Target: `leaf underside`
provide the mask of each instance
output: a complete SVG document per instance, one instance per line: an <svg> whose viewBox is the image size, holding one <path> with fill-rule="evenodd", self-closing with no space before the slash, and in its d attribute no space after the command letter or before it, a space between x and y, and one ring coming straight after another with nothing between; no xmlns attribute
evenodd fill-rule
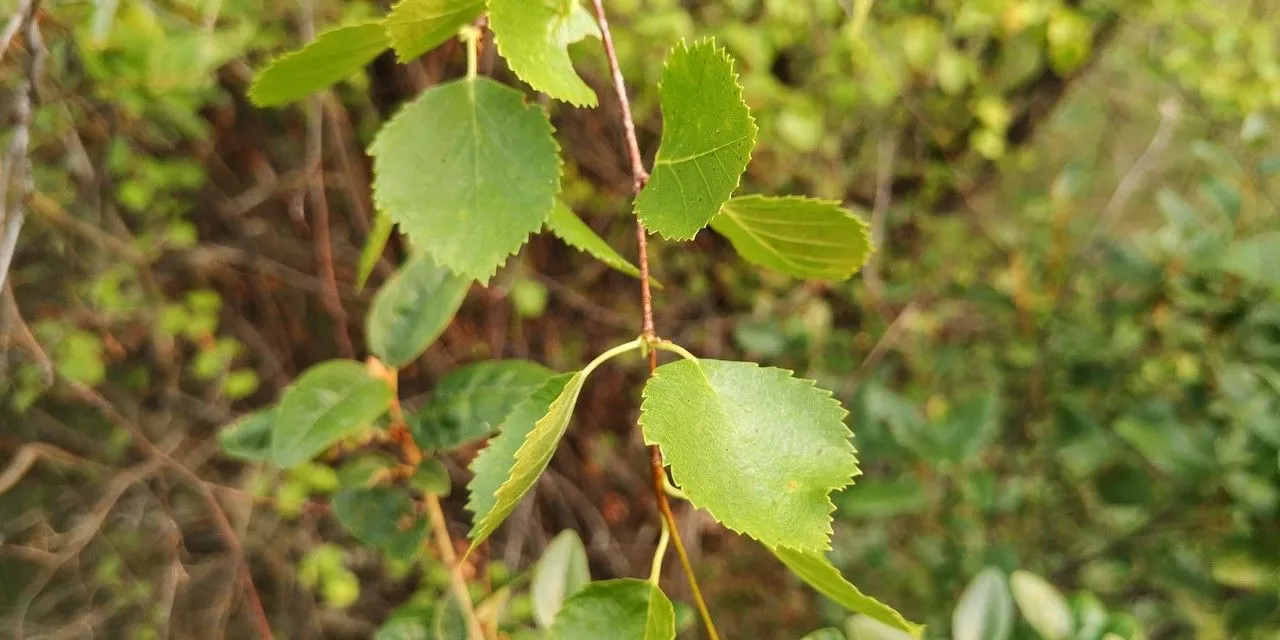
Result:
<svg viewBox="0 0 1280 640"><path fill-rule="evenodd" d="M735 198L726 203L711 222L712 229L729 239L740 256L750 263L801 278L839 281L847 279L864 266L872 251L867 225L860 219L834 202L794 196L770 197L752 195Z"/></svg>
<svg viewBox="0 0 1280 640"><path fill-rule="evenodd" d="M279 404L272 440L272 456L278 466L290 468L313 458L346 436L370 424L387 410L393 395L389 385L369 374L361 364L353 361L340 360L319 364L304 372L287 391Z"/></svg>
<svg viewBox="0 0 1280 640"><path fill-rule="evenodd" d="M922 636L924 628L908 621L891 607L865 594L843 577L837 569L819 552L805 552L783 547L769 548L792 572L821 593L850 611L862 614L918 638Z"/></svg>
<svg viewBox="0 0 1280 640"><path fill-rule="evenodd" d="M550 640L597 640L603 638L619 640L672 640L675 636L675 613L671 602L657 587L646 581L634 579L618 579L591 583L572 597L566 600L549 633Z"/></svg>
<svg viewBox="0 0 1280 640"><path fill-rule="evenodd" d="M487 283L499 266L545 223L555 204L561 173L559 153L546 112L536 105L525 104L523 94L483 77L455 81L429 89L395 115L382 129L369 149L375 164L374 194L378 207L386 211L413 243L453 272Z"/></svg>
<svg viewBox="0 0 1280 640"><path fill-rule="evenodd" d="M830 549L832 491L851 484L858 471L856 453L843 419L846 412L829 392L816 388L811 381L793 378L787 370L759 367L752 363L706 360L683 360L660 366L645 387L640 423L647 443L659 445L675 480L694 505L708 510L718 521L771 547L782 546L806 550Z"/></svg>
<svg viewBox="0 0 1280 640"><path fill-rule="evenodd" d="M400 0L385 18L385 29L400 62L408 62L435 48L457 34L460 28L474 21L484 10L484 0Z"/></svg>
<svg viewBox="0 0 1280 640"><path fill-rule="evenodd" d="M568 45L589 35L599 35L594 21L575 0L490 0L490 25L500 52L514 72L533 88L553 98L571 103L576 106L595 106L598 100L596 94L579 76L574 68L567 49Z"/></svg>
<svg viewBox="0 0 1280 640"><path fill-rule="evenodd" d="M750 158L758 129L743 98L732 59L709 38L692 45L679 44L668 57L659 90L663 119L663 129L650 180L635 202L635 211L648 228L669 239L689 240L709 223L736 189Z"/></svg>
<svg viewBox="0 0 1280 640"><path fill-rule="evenodd" d="M367 340L370 351L385 363L396 368L403 367L419 357L440 335L450 323L466 296L472 281L437 265L428 254L419 253L402 266L382 287L374 297L366 325Z"/></svg>
<svg viewBox="0 0 1280 640"><path fill-rule="evenodd" d="M390 45L381 21L371 21L327 30L302 48L285 54L256 74L247 96L258 106L274 106L301 100L350 76L361 69Z"/></svg>
<svg viewBox="0 0 1280 640"><path fill-rule="evenodd" d="M474 363L453 370L436 385L429 403L409 419L413 434L420 447L429 450L448 450L464 443L491 435L513 409L527 398L556 373L540 364L523 360L504 360Z"/></svg>

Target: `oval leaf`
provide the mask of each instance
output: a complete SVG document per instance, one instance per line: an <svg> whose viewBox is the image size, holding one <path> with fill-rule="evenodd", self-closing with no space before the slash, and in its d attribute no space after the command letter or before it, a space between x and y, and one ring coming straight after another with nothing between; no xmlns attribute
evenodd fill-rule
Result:
<svg viewBox="0 0 1280 640"><path fill-rule="evenodd" d="M736 189L749 160L758 129L743 98L731 58L709 38L693 45L678 44L668 56L659 91L663 120L663 129L650 180L635 202L635 211L647 227L669 239L690 240L714 217Z"/></svg>
<svg viewBox="0 0 1280 640"><path fill-rule="evenodd" d="M598 29L593 18L583 10L576 0L491 0L489 20L499 51L517 75L535 89L555 98L579 106L596 106L597 97L593 90L583 82L574 69L567 49L568 45L589 35L598 35Z"/></svg>
<svg viewBox="0 0 1280 640"><path fill-rule="evenodd" d="M659 367L644 389L640 423L647 443L660 446L675 480L694 505L708 510L717 520L772 547L783 546L808 550L824 550L830 548L832 491L850 484L858 472L856 452L849 440L852 434L842 421L846 412L828 391L817 389L812 381L793 378L789 371L746 363L703 359L678 361Z"/></svg>
<svg viewBox="0 0 1280 640"><path fill-rule="evenodd" d="M863 267L872 252L867 224L835 202L799 197L767 197L752 195L732 199L722 207L711 223L713 229L728 238L740 256L748 262L801 278L832 280L846 280Z"/></svg>
<svg viewBox="0 0 1280 640"><path fill-rule="evenodd" d="M475 363L454 369L436 386L429 403L409 420L414 437L420 447L431 450L448 450L467 442L489 436L516 406L527 398L556 373L540 364L523 360L505 360Z"/></svg>
<svg viewBox="0 0 1280 640"><path fill-rule="evenodd" d="M567 600L549 632L550 640L597 640L603 638L619 640L672 640L675 636L675 614L670 600L655 586L645 581L634 579L620 579L592 583Z"/></svg>
<svg viewBox="0 0 1280 640"><path fill-rule="evenodd" d="M470 533L472 551L496 529L533 485L548 463L567 427L585 379L583 372L554 376L510 413L500 428L500 432L475 459L471 466L474 476L469 486L470 497L467 507L476 517Z"/></svg>
<svg viewBox="0 0 1280 640"><path fill-rule="evenodd" d="M392 390L382 381L370 375L360 363L342 360L323 363L313 367L301 375L286 393L279 404L272 440L272 456L278 466L290 468L313 458L347 435L370 424L387 410L393 396Z"/></svg>
<svg viewBox="0 0 1280 640"><path fill-rule="evenodd" d="M433 343L450 323L466 296L472 281L436 265L430 256L420 253L412 258L385 283L375 296L366 323L367 340L370 351L389 366L399 368L411 363Z"/></svg>
<svg viewBox="0 0 1280 640"><path fill-rule="evenodd" d="M865 594L843 577L837 569L821 554L814 552L804 552L783 547L769 548L792 572L822 594L848 610L865 615L875 620L919 638L923 632L923 627L908 621L891 607Z"/></svg>
<svg viewBox="0 0 1280 640"><path fill-rule="evenodd" d="M531 589L535 619L542 628L550 628L566 599L576 594L590 582L587 554L581 540L573 530L565 530L552 540L535 566L531 583Z"/></svg>
<svg viewBox="0 0 1280 640"><path fill-rule="evenodd" d="M561 201L557 200L557 204L547 221L547 225L551 232L570 246L585 252L617 271L639 278L641 271L619 254Z"/></svg>
<svg viewBox="0 0 1280 640"><path fill-rule="evenodd" d="M952 630L954 640L1006 640L1011 636L1014 622L1014 607L1004 573L998 569L989 567L978 574L966 588L953 613Z"/></svg>
<svg viewBox="0 0 1280 640"><path fill-rule="evenodd" d="M402 561L410 561L417 557L423 549L428 531L427 521L416 509L413 501L403 488L380 487L369 489L349 489L339 492L332 501L332 510L335 517L354 537L366 544L379 549L390 558Z"/></svg>
<svg viewBox="0 0 1280 640"><path fill-rule="evenodd" d="M233 458L254 462L272 460L271 446L272 434L275 425L276 407L271 408L250 414L223 428L218 435L218 441L225 454Z"/></svg>
<svg viewBox="0 0 1280 640"><path fill-rule="evenodd" d="M285 54L255 75L248 97L258 106L273 106L301 100L352 75L374 59L390 44L381 21L371 21L327 30L301 49Z"/></svg>
<svg viewBox="0 0 1280 640"><path fill-rule="evenodd" d="M388 15L385 21L385 28L391 44L396 50L399 61L408 62L435 48L458 33L460 28L472 22L482 14L485 0L401 0Z"/></svg>
<svg viewBox="0 0 1280 640"><path fill-rule="evenodd" d="M1073 622L1071 610L1064 596L1052 585L1038 575L1025 571L1016 571L1011 575L1010 583L1014 599L1025 620L1046 640L1062 640L1069 637L1073 629Z"/></svg>
<svg viewBox="0 0 1280 640"><path fill-rule="evenodd" d="M442 265L459 274L487 282L508 256L518 251L530 234L541 228L554 207L561 174L559 153L546 112L536 105L525 104L523 94L485 78L470 78L443 84L426 91L399 112L381 130L369 150L375 162L374 196L379 207L387 212L416 246L425 250Z"/></svg>

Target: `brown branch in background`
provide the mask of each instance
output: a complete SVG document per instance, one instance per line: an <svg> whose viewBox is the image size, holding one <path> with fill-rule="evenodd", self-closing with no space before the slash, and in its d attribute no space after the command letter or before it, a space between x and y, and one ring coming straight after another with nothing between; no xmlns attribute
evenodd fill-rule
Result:
<svg viewBox="0 0 1280 640"><path fill-rule="evenodd" d="M592 0L615 90L622 111L624 132L633 179L633 195L637 197L649 180L649 175L644 166L635 131L635 126L623 76L620 68L602 0ZM707 606L698 586L688 555L680 536L676 520L666 496L665 487L667 481L665 467L660 448L652 445L649 449L653 491L660 513L671 533L671 539L693 594L696 605L709 637L714 640L719 638ZM649 340L657 340L653 315L647 244L647 230L638 218L636 224L642 307L642 335ZM657 365L656 349L649 348L648 353L649 376L653 375Z"/></svg>
<svg viewBox="0 0 1280 640"><path fill-rule="evenodd" d="M324 284L322 302L334 325L334 334L341 355L346 358L355 358L355 350L350 337L346 311L339 296L332 254L332 243L330 231L330 213L327 200L323 170L323 135L325 106L322 96L313 96L307 102L306 143L306 164L308 176L308 198L312 207L312 230L318 271ZM312 0L304 0L301 15L303 37L308 43L315 38L315 24Z"/></svg>
<svg viewBox="0 0 1280 640"><path fill-rule="evenodd" d="M32 113L38 98L38 80L42 73L46 52L38 25L39 0L25 0L6 27L0 47L0 56L6 51L12 38L20 29L23 33L28 56L26 71L18 85L14 102L15 121L13 137L4 158L0 160L0 221L3 225L0 235L0 287L4 286L24 223L27 201L34 189L29 152ZM17 184L17 191L11 199L8 191L10 184Z"/></svg>

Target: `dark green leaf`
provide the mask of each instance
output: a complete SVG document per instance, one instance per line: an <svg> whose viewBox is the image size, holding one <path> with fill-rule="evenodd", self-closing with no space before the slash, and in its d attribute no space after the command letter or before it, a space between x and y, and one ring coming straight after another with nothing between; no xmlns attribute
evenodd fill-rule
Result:
<svg viewBox="0 0 1280 640"><path fill-rule="evenodd" d="M272 441L272 455L276 463L283 468L290 468L316 456L346 436L369 425L387 410L393 397L392 391L387 384L369 374L361 364L351 361L331 361L314 366L299 377L286 393L279 404Z"/></svg>
<svg viewBox="0 0 1280 640"><path fill-rule="evenodd" d="M370 351L389 366L399 368L411 363L433 343L450 323L470 289L471 280L437 265L429 255L420 253L412 258L385 283L375 296L366 323L367 340Z"/></svg>
<svg viewBox="0 0 1280 640"><path fill-rule="evenodd" d="M218 441L225 454L231 457L252 462L272 460L271 443L272 435L275 424L276 408L272 407L248 415L225 427L218 433Z"/></svg>
<svg viewBox="0 0 1280 640"><path fill-rule="evenodd" d="M769 549L798 577L828 598L850 611L868 616L918 638L922 635L924 628L908 621L891 607L865 594L843 577L837 569L820 553L799 551L783 547Z"/></svg>
<svg viewBox="0 0 1280 640"><path fill-rule="evenodd" d="M301 49L281 56L256 75L248 94L249 98L258 106L273 106L300 100L350 76L362 68L390 45L381 21L371 21L328 30Z"/></svg>
<svg viewBox="0 0 1280 640"><path fill-rule="evenodd" d="M527 398L556 373L540 364L523 360L503 360L474 363L453 370L437 385L428 404L409 420L416 441L422 448L430 450L449 450L467 442L489 436L516 406Z"/></svg>
<svg viewBox="0 0 1280 640"><path fill-rule="evenodd" d="M564 602L564 606L556 618L548 636L550 640L599 640L605 638L612 640L672 640L675 636L675 615L671 602L658 588L648 582L634 579L619 579L592 583Z"/></svg>
<svg viewBox="0 0 1280 640"><path fill-rule="evenodd" d="M423 549L428 531L427 521L416 509L413 501L404 489L393 487L380 487L368 489L345 489L333 498L332 507L334 516L354 537L364 543L379 549L389 557L397 560L408 561L417 557Z"/></svg>

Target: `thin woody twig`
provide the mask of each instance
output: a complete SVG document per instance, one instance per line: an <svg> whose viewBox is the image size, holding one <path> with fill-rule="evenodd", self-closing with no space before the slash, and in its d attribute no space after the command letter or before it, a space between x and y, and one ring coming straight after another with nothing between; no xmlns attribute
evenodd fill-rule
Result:
<svg viewBox="0 0 1280 640"><path fill-rule="evenodd" d="M0 233L0 287L4 286L24 223L26 203L34 189L29 153L32 112L38 97L38 79L42 73L46 53L37 21L39 0L26 0L4 31L4 40L0 44L0 56L7 50L9 42L20 29L23 33L28 55L28 65L16 92L14 133L6 156L0 163L0 219L3 223L3 229ZM17 191L11 199L8 192L10 184L17 184Z"/></svg>
<svg viewBox="0 0 1280 640"><path fill-rule="evenodd" d="M592 0L616 94L623 116L622 121L633 180L633 195L638 195L649 180L649 174L645 168L636 137L634 122L623 76L620 68L602 0ZM671 533L671 539L691 589L696 605L709 637L714 640L719 638L708 608L699 588L686 550L681 539L676 521L665 492L666 472L661 452L656 445L649 448L653 492L661 515ZM642 335L649 340L657 339L653 315L646 228L637 218L636 229L640 275L642 311ZM656 349L648 349L648 374L652 376L657 366Z"/></svg>

